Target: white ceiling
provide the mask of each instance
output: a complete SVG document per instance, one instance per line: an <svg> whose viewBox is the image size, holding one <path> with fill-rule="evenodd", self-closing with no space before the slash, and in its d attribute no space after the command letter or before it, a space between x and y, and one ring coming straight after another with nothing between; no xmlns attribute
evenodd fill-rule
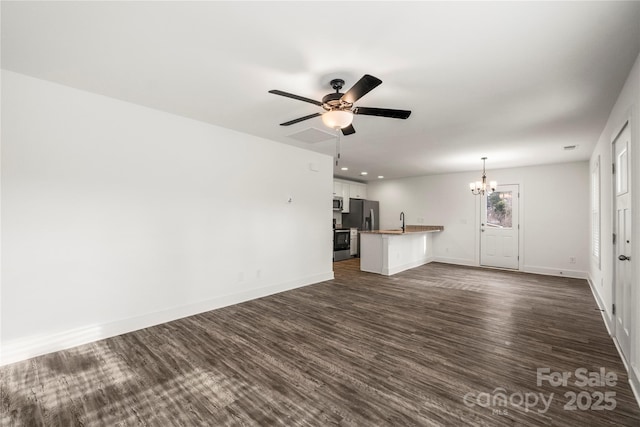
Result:
<svg viewBox="0 0 640 427"><path fill-rule="evenodd" d="M327 82L336 76L345 79L347 89L367 72L384 81L355 105L413 110L409 120L354 116L355 134L341 138L342 165L351 168L347 173L336 169L336 175L358 178L360 170L368 170L370 180L382 175L389 178L481 169L480 157L488 156L487 169L582 160L587 160L640 49L640 2L267 2L2 2L2 68L332 155L335 151L335 139L322 142L301 142L288 136L312 128L330 132L317 117L285 128L278 123L321 111L320 107L267 93L273 88L319 100L332 91ZM579 145L574 151L562 150L565 145Z"/></svg>

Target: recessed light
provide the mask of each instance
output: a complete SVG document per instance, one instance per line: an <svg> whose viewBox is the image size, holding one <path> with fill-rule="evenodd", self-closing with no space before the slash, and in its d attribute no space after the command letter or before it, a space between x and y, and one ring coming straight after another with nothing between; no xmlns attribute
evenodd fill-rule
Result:
<svg viewBox="0 0 640 427"><path fill-rule="evenodd" d="M379 179L383 179L385 177L381 175L378 176Z"/></svg>
<svg viewBox="0 0 640 427"><path fill-rule="evenodd" d="M348 170L348 167L342 167L341 170L346 171Z"/></svg>
<svg viewBox="0 0 640 427"><path fill-rule="evenodd" d="M364 171L359 174L363 176L368 175L368 173L369 172Z"/></svg>

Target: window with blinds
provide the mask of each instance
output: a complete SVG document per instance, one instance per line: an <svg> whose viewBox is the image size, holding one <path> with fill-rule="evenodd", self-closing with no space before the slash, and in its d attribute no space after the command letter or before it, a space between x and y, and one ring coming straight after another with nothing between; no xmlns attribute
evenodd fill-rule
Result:
<svg viewBox="0 0 640 427"><path fill-rule="evenodd" d="M600 246L601 242L600 223L600 157L598 156L592 167L591 174L591 204L592 246L592 255L596 261L596 265L600 268Z"/></svg>

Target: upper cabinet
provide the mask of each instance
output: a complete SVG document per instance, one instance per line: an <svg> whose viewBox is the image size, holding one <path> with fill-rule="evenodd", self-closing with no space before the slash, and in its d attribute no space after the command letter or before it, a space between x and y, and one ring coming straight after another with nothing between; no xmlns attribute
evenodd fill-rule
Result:
<svg viewBox="0 0 640 427"><path fill-rule="evenodd" d="M366 184L355 183L351 183L349 184L350 198L362 199L366 199L367 195L367 191Z"/></svg>
<svg viewBox="0 0 640 427"><path fill-rule="evenodd" d="M342 183L342 189L343 205L343 209L342 213L348 213L350 212L349 208L350 190L350 185L346 183Z"/></svg>
<svg viewBox="0 0 640 427"><path fill-rule="evenodd" d="M359 183L347 181L334 181L333 196L341 196L343 199L343 209L342 213L349 213L349 199L352 198L362 199L366 199L367 193L367 189L366 184Z"/></svg>
<svg viewBox="0 0 640 427"><path fill-rule="evenodd" d="M333 196L343 196L343 183L338 181L334 181L333 186Z"/></svg>

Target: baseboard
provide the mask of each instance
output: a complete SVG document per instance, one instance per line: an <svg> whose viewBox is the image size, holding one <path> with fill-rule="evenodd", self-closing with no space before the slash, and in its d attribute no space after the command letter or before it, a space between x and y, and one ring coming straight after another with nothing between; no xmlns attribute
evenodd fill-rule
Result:
<svg viewBox="0 0 640 427"><path fill-rule="evenodd" d="M434 257L427 257L420 260L408 263L398 266L392 268L384 269L382 270L381 274L389 276L406 270L424 265L434 261Z"/></svg>
<svg viewBox="0 0 640 427"><path fill-rule="evenodd" d="M271 295L320 282L333 279L334 275L332 271L290 281L225 295L211 299L139 316L60 332L56 333L29 337L3 342L0 352L0 366L6 365L49 353L66 349L127 333L190 316L228 306Z"/></svg>
<svg viewBox="0 0 640 427"><path fill-rule="evenodd" d="M524 265L520 271L530 273L545 275L583 279L588 279L588 273L583 271L571 270L558 269L545 267L532 266L528 266Z"/></svg>
<svg viewBox="0 0 640 427"><path fill-rule="evenodd" d="M628 382L638 405L640 408L640 389L638 385L638 378L640 378L640 372L634 367L629 364L624 357L622 350L619 345L618 342L613 333L612 321L614 321L610 316L605 304L596 289L592 277L588 274L587 280L592 293L601 313L606 329L611 338L628 375Z"/></svg>
<svg viewBox="0 0 640 427"><path fill-rule="evenodd" d="M611 335L611 338L627 373L628 377L628 382L638 405L640 408L640 389L638 386L638 380L640 372L625 359L623 352L615 336ZM609 327L606 328L610 331Z"/></svg>
<svg viewBox="0 0 640 427"><path fill-rule="evenodd" d="M480 266L473 260L457 258L445 257L438 256L434 257L434 262L438 262L443 263L459 265L475 267L476 267Z"/></svg>
<svg viewBox="0 0 640 427"><path fill-rule="evenodd" d="M609 335L613 337L612 319L611 319L609 311L607 309L606 305L597 291L593 280L589 274L587 274L587 281L589 285L591 291L597 304Z"/></svg>
<svg viewBox="0 0 640 427"><path fill-rule="evenodd" d="M517 270L522 272L536 274L583 279L588 279L588 273L583 271L554 269L553 268L532 266L523 266L521 269ZM482 267L474 260L438 256L433 260L436 262L476 267Z"/></svg>
<svg viewBox="0 0 640 427"><path fill-rule="evenodd" d="M629 383L637 403L640 408L640 388L637 381L633 380L629 377Z"/></svg>

